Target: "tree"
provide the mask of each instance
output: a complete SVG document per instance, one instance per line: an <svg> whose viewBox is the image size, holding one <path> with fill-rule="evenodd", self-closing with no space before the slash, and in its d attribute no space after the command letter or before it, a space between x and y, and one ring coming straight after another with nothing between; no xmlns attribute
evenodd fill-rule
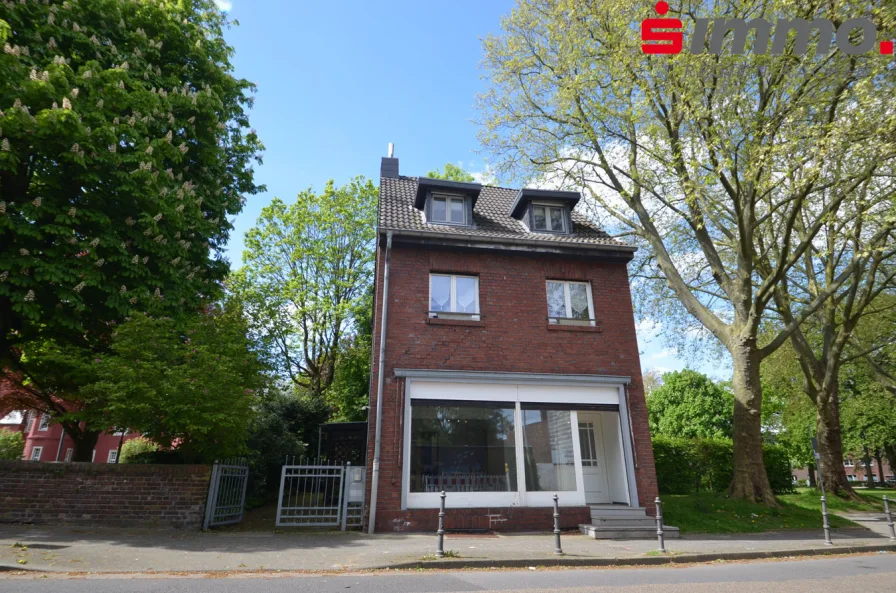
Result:
<svg viewBox="0 0 896 593"><path fill-rule="evenodd" d="M231 289L246 309L253 332L271 353L275 368L284 376L314 396L322 397L334 381L339 350L372 280L377 199L377 188L370 182L358 176L338 189L331 180L320 194L310 189L301 193L292 205L275 198L262 212L255 227L246 234L243 266L232 278Z"/></svg>
<svg viewBox="0 0 896 593"><path fill-rule="evenodd" d="M333 410L333 420L346 422L366 420L367 415L366 410L369 399L370 371L372 342L374 298L374 285L370 284L365 295L356 308L353 317L353 332L345 337L337 355L334 380L326 394L326 398Z"/></svg>
<svg viewBox="0 0 896 593"><path fill-rule="evenodd" d="M651 434L672 437L726 438L730 440L732 432L733 396L721 386L699 372L689 369L665 373L662 378L662 385L654 389L647 399L647 404Z"/></svg>
<svg viewBox="0 0 896 593"><path fill-rule="evenodd" d="M195 309L215 294L229 267L220 253L232 227L228 218L242 210L243 196L258 192L251 166L262 148L254 131L249 131L246 113L254 85L232 75L231 50L222 37L227 18L210 0L174 2L120 2L116 0L84 0L77 2L7 2L0 6L0 179L0 366L9 381L26 381L29 374L21 365L25 344L74 344L99 351L107 346L111 325L138 311L165 313ZM67 409L58 396L33 379L28 388L11 390L31 408L59 415Z"/></svg>
<svg viewBox="0 0 896 593"><path fill-rule="evenodd" d="M21 432L17 432L4 430L0 430L0 460L18 460L22 459L25 443Z"/></svg>
<svg viewBox="0 0 896 593"><path fill-rule="evenodd" d="M425 177L436 179L440 179L463 182L475 182L475 177L460 167L451 163L446 163L443 168L444 172L438 169L432 170L427 173Z"/></svg>
<svg viewBox="0 0 896 593"><path fill-rule="evenodd" d="M649 369L643 373L642 382L644 388L645 396L649 398L653 391L662 386L662 374L659 370L653 369Z"/></svg>
<svg viewBox="0 0 896 593"><path fill-rule="evenodd" d="M888 320L880 314L891 311L896 304L885 292L896 287L896 251L893 247L892 215L889 208L883 208L892 198L894 188L891 181L874 179L875 183L867 182L845 200L838 217L823 220L816 240L808 241L806 250L789 277L779 283L775 292L775 304L784 324L793 323L795 309L818 298L821 293L832 292L832 296L804 323L791 333L790 342L798 358L805 394L816 408L816 432L825 487L832 493L855 497L844 470L840 420L839 377L842 366L850 361L874 352L882 345L867 332L870 342L863 348L849 348L854 335L864 320L872 324ZM796 234L804 236L805 228L800 219L795 226ZM847 281L841 284L841 270L851 265ZM822 196L822 204L830 200L831 196ZM893 336L884 334L884 344ZM840 284L839 290L830 287Z"/></svg>
<svg viewBox="0 0 896 593"><path fill-rule="evenodd" d="M670 309L683 310L723 345L732 358L734 370L734 475L729 492L733 497L776 505L763 464L760 363L847 281L860 257L838 271L834 282L797 310L793 319L763 343L758 336L778 287L801 259L826 220L840 216L844 200L874 176L890 174L896 154L892 142L896 122L891 104L879 99L892 94L894 78L887 61L873 55L848 55L835 49L800 54L790 42L782 54L732 52L733 35L714 35L724 41L721 55L685 51L671 55L643 55L636 23L652 15L651 2L522 0L502 23L503 33L485 40L485 66L492 88L479 99L483 115L482 144L495 155L501 173L584 190L598 223L648 248L638 270ZM730 2L703 0L672 8L672 17L684 16L688 40L693 32L695 14L724 18L789 17L842 19L840 2L807 6L786 0ZM892 23L869 1L862 5L888 28ZM876 248L885 238L880 235L865 245ZM692 47L705 49L699 37Z"/></svg>

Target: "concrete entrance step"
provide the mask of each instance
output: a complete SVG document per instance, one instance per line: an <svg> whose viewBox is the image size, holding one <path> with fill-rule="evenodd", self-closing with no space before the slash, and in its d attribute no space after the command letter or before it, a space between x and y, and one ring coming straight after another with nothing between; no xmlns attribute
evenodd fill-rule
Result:
<svg viewBox="0 0 896 593"><path fill-rule="evenodd" d="M657 537L655 525L652 529L645 526L598 526L590 524L586 525L584 524L579 526L580 532L594 539L654 539ZM665 526L663 528L665 538L670 539L675 539L679 538L679 530L677 527Z"/></svg>
<svg viewBox="0 0 896 593"><path fill-rule="evenodd" d="M618 505L590 505L591 513L592 517L605 517L609 518L618 517L628 517L637 518L647 516L646 509L642 507L633 507Z"/></svg>
<svg viewBox="0 0 896 593"><path fill-rule="evenodd" d="M596 517L592 516L592 525L599 527L614 527L618 526L633 527L643 527L648 529L653 528L655 531L656 523L654 517L647 517L643 516L637 517Z"/></svg>

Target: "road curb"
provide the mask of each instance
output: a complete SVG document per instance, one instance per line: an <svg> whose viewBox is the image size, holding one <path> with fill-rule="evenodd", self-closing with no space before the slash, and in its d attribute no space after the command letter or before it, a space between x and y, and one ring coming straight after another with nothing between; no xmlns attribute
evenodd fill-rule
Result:
<svg viewBox="0 0 896 593"><path fill-rule="evenodd" d="M807 556L826 556L881 552L896 553L896 543L887 543L882 545L844 546L767 551L753 551L705 554L690 554L617 558L577 557L562 556L545 558L496 560L486 559L461 558L444 560L418 561L354 569L347 572L361 572L391 570L420 569L448 570L453 569L553 567L593 567L653 566L704 563L722 561L755 560ZM181 570L172 572L203 574L223 573L294 572L342 572L313 570L299 568L262 570L250 569L243 571L238 569L216 570ZM72 571L40 568L21 565L0 564L0 572L66 573ZM168 571L155 570L144 572L114 571L88 571L94 574L150 574L165 575Z"/></svg>
<svg viewBox="0 0 896 593"><path fill-rule="evenodd" d="M703 563L725 560L746 560L769 559L799 556L820 556L841 555L884 551L896 553L896 544L888 543L882 545L860 546L841 546L787 550L694 554L616 558L571 557L561 556L553 558L495 560L487 559L464 559L420 561L389 565L380 568L405 569L513 568L525 568L534 566L555 567L598 567L660 565Z"/></svg>

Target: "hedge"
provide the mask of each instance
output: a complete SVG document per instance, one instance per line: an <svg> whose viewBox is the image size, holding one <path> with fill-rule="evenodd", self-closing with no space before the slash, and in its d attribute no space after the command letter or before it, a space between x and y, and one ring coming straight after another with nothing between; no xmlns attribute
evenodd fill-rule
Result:
<svg viewBox="0 0 896 593"><path fill-rule="evenodd" d="M733 477L733 441L722 439L692 439L661 437L654 437L653 446L659 491L662 494L690 494L702 491L722 492L729 486ZM792 492L792 476L789 458L780 446L765 444L763 448L765 465L772 490L777 494Z"/></svg>

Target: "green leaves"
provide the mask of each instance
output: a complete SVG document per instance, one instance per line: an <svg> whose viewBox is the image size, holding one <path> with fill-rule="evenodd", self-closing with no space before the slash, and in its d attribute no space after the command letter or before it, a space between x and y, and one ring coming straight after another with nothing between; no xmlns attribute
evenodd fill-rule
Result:
<svg viewBox="0 0 896 593"><path fill-rule="evenodd" d="M310 189L299 194L295 202L288 205L276 197L262 212L255 227L248 232L245 239L244 266L232 277L231 288L235 296L247 309L254 332L266 345L279 372L315 395L322 395L334 380L337 355L356 315L357 308L372 281L377 190L373 183L357 176L344 186L337 187L331 180L320 194Z"/></svg>
<svg viewBox="0 0 896 593"><path fill-rule="evenodd" d="M232 227L228 218L241 211L245 196L258 192L251 168L263 147L245 117L253 85L232 75L231 49L221 37L227 18L208 0L193 0L183 3L88 0L75 3L6 3L0 6L0 36L5 38L0 64L0 356L8 356L14 346L42 334L83 343L106 333L108 324L136 311L169 312L200 305L205 298L216 295L229 266L219 255Z"/></svg>
<svg viewBox="0 0 896 593"><path fill-rule="evenodd" d="M661 435L671 437L731 438L734 400L730 392L701 373L688 369L681 371L664 373L662 384L651 391L647 399L651 435Z"/></svg>

